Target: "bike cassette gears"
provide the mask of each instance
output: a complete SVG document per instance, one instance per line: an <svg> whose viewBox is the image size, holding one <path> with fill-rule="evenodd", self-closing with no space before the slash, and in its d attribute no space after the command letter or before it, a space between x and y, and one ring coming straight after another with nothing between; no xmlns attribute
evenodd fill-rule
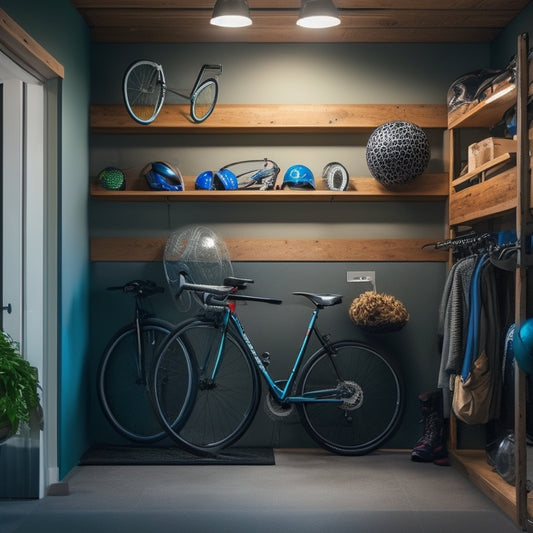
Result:
<svg viewBox="0 0 533 533"><path fill-rule="evenodd" d="M349 176L346 168L341 163L335 162L329 162L324 168L322 172L322 176L329 190L336 191L343 191L347 190L349 183Z"/></svg>
<svg viewBox="0 0 533 533"><path fill-rule="evenodd" d="M342 409L351 411L360 408L363 404L364 399L364 395L363 390L360 385L352 381L344 381L338 384L338 389L342 403L340 406Z"/></svg>

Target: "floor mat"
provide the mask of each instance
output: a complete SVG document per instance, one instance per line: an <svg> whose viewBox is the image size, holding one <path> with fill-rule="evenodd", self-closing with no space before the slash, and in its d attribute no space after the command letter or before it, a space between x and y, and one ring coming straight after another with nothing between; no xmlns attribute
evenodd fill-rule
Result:
<svg viewBox="0 0 533 533"><path fill-rule="evenodd" d="M218 465L275 465L274 451L270 448L229 448L221 452L215 457L200 457L175 447L141 446L129 446L96 444L84 453L79 462L79 466L100 465L207 465L211 464Z"/></svg>

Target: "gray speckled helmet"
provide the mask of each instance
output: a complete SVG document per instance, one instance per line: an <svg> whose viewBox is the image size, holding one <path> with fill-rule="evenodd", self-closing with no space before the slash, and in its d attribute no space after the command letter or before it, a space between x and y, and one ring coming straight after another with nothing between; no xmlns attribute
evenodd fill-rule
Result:
<svg viewBox="0 0 533 533"><path fill-rule="evenodd" d="M368 167L373 177L383 185L388 186L410 182L424 172L429 162L430 156L430 147L428 139L423 129L413 123L402 121L391 121L383 124L374 130L369 139L366 149L366 158Z"/></svg>

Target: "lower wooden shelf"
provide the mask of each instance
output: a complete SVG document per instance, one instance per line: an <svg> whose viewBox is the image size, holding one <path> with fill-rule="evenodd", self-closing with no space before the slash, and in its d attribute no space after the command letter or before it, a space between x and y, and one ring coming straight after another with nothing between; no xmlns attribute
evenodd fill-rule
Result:
<svg viewBox="0 0 533 533"><path fill-rule="evenodd" d="M466 222L470 222L501 214L516 208L517 202L516 166L491 178L458 191L450 190L449 205L449 222L450 226L458 225Z"/></svg>
<svg viewBox="0 0 533 533"><path fill-rule="evenodd" d="M486 457L486 452L483 450L450 450L449 454L451 464L460 470L488 497L520 527L522 527L517 512L517 508L516 489L500 477L488 463ZM533 517L533 495L528 495L527 504L528 515Z"/></svg>
<svg viewBox="0 0 533 533"><path fill-rule="evenodd" d="M401 261L444 262L448 260L448 252L425 247L429 239L288 239L246 238L227 238L225 242L233 261L309 261L343 261L366 262ZM131 238L125 237L91 237L90 261L136 261L141 262L162 261L167 237L155 237Z"/></svg>

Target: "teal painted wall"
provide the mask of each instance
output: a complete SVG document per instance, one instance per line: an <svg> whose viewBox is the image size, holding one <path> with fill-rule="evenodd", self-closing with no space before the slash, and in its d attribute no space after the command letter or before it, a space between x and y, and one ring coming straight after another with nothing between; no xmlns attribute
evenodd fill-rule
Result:
<svg viewBox="0 0 533 533"><path fill-rule="evenodd" d="M523 33L529 33L530 47L533 45L532 41L533 37L533 4L531 1L528 6L519 13L491 44L491 65L496 68L504 68L511 57L516 53L517 45L517 37Z"/></svg>
<svg viewBox="0 0 533 533"><path fill-rule="evenodd" d="M68 0L0 0L0 7L64 66L65 72L61 96L60 199L51 201L58 206L60 221L60 278L59 283L60 312L59 395L60 403L58 417L59 466L61 478L77 463L80 456L88 446L87 402L89 385L86 378L89 315L88 310L89 282L87 177L88 173L88 109L90 85L89 74L90 47L88 30L83 20Z"/></svg>

